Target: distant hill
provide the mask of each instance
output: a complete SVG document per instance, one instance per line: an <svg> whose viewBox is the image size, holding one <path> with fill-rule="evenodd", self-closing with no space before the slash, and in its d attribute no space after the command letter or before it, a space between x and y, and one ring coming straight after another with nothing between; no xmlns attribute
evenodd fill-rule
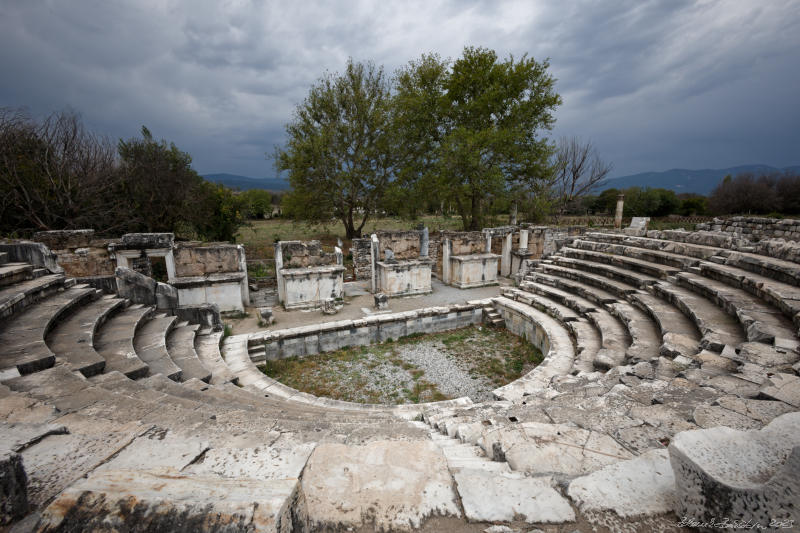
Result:
<svg viewBox="0 0 800 533"><path fill-rule="evenodd" d="M796 166L781 168L758 164L754 165L746 165L722 169L703 169L699 170L679 169L673 169L661 172L648 172L608 179L603 181L597 188L596 193L611 188L622 189L635 186L642 187L671 189L677 193L696 193L708 195L725 176L729 174L734 176L743 172L762 173L790 171L800 173L800 166Z"/></svg>
<svg viewBox="0 0 800 533"><path fill-rule="evenodd" d="M254 178L238 175L223 173L202 175L206 180L224 185L232 189L236 189L244 191L254 189L263 189L275 191L281 191L290 189L289 182L281 178Z"/></svg>

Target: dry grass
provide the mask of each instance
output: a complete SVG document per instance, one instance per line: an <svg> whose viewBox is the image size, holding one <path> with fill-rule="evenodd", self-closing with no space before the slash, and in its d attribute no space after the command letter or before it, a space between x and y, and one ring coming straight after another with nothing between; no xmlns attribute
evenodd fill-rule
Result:
<svg viewBox="0 0 800 533"><path fill-rule="evenodd" d="M243 244L246 249L248 259L274 259L273 243L279 240L319 240L328 251L332 251L337 242L337 237L342 239L347 254L351 243L345 237L345 229L339 221L326 226L308 224L279 218L268 220L253 220L246 226L242 227L236 237L236 242ZM415 220L407 220L391 217L369 220L361 234L366 236L379 229L390 230L407 230L416 228L420 224L426 225L431 232L443 230L457 230L461 228L461 219L457 217L426 216Z"/></svg>

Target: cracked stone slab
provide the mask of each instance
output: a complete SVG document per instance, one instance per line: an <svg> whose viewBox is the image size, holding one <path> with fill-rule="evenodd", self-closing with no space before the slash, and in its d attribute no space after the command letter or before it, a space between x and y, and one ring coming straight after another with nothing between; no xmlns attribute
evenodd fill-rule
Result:
<svg viewBox="0 0 800 533"><path fill-rule="evenodd" d="M720 406L758 421L763 424L767 424L772 421L776 417L794 410L790 405L780 401L749 399L741 398L734 396L725 396L718 399L716 403Z"/></svg>
<svg viewBox="0 0 800 533"><path fill-rule="evenodd" d="M575 520L575 514L568 501L553 488L551 478L547 476L533 478L517 473L496 473L464 468L454 473L454 477L467 520L491 522L498 521L511 522L517 520L523 520L529 523L561 523Z"/></svg>
<svg viewBox="0 0 800 533"><path fill-rule="evenodd" d="M315 443L302 443L287 449L280 449L266 446L250 448L216 448L209 450L203 455L202 460L185 468L182 472L187 473L205 475L216 475L226 478L281 479L298 479L309 457L316 445Z"/></svg>
<svg viewBox="0 0 800 533"><path fill-rule="evenodd" d="M576 502L582 511L604 511L611 510L621 517L661 514L671 512L675 506L675 481L667 449L649 451L636 458L606 466L590 474L571 481L567 492L568 496Z"/></svg>
<svg viewBox="0 0 800 533"><path fill-rule="evenodd" d="M309 524L312 530L341 527L346 528L372 527L376 530L410 530L418 528L424 519L433 515L461 517L447 463L439 447L433 441L375 441L358 447L335 443L319 444L308 459L301 481Z"/></svg>
<svg viewBox="0 0 800 533"><path fill-rule="evenodd" d="M202 456L205 451L209 449L209 445L206 441L202 441L178 434L169 430L160 428L152 428L136 438L108 462L100 466L97 470L122 470L142 468L151 470L162 469L180 471Z"/></svg>
<svg viewBox="0 0 800 533"><path fill-rule="evenodd" d="M131 470L104 470L76 483L60 494L56 500L45 509L38 525L38 531L56 531L64 529L79 531L205 531L209 532L266 531L285 533L292 531L291 509L297 497L298 482L294 480L231 479L199 476L183 476L171 473Z"/></svg>
<svg viewBox="0 0 800 533"><path fill-rule="evenodd" d="M496 460L506 460L513 470L539 474L554 473L568 475L586 474L608 464L632 458L633 454L627 450L606 434L587 430L564 424L523 423L513 428L501 428L484 431L482 446L486 452Z"/></svg>
<svg viewBox="0 0 800 533"><path fill-rule="evenodd" d="M747 416L725 408L721 406L703 405L697 407L693 415L695 423L701 428L710 428L720 426L724 426L740 430L755 429L761 428L763 424Z"/></svg>
<svg viewBox="0 0 800 533"><path fill-rule="evenodd" d="M797 408L800 408L800 377L782 373L777 373L768 378L764 387L760 388L760 394L768 398L782 401Z"/></svg>
<svg viewBox="0 0 800 533"><path fill-rule="evenodd" d="M0 423L0 450L7 450L19 452L26 448L35 444L50 435L66 434L68 431L64 425L46 424L12 423L13 424Z"/></svg>
<svg viewBox="0 0 800 533"><path fill-rule="evenodd" d="M679 515L706 522L715 517L730 517L767 526L773 520L800 520L800 511L796 506L800 493L800 412L780 415L761 430L740 431L725 427L683 432L675 436L669 447L670 460L675 474Z"/></svg>

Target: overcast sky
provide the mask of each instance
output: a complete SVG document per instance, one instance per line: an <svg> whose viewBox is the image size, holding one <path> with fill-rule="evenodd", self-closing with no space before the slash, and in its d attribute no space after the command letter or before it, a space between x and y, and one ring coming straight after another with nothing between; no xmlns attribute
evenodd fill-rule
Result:
<svg viewBox="0 0 800 533"><path fill-rule="evenodd" d="M0 0L0 106L26 107L37 116L68 107L80 112L91 129L116 139L138 135L142 124L190 153L200 174L225 172L255 177L274 176L273 163L264 156L284 140L284 126L312 83L326 71L341 71L349 58L374 61L390 72L425 53L438 52L442 57L457 58L465 45L490 47L502 56L527 54L538 60L549 58L563 101L552 136L575 135L594 142L603 158L614 164L613 176L678 168L720 168L758 162L780 167L800 164L800 0L689 1L685 0L467 2L403 1L280 2L195 0L74 0L68 1Z"/></svg>

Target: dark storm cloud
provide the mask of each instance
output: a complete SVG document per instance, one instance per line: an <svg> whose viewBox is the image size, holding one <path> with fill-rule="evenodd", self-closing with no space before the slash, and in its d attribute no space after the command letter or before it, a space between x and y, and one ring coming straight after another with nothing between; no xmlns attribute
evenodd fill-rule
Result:
<svg viewBox="0 0 800 533"><path fill-rule="evenodd" d="M26 106L37 116L68 106L82 113L89 126L114 138L136 135L142 124L191 153L199 172L228 172L256 176L273 175L265 155L283 141L284 125L313 82L327 71L341 71L348 57L384 65L388 73L427 52L458 58L464 45L488 46L503 56L528 54L538 59L549 58L564 100L553 135L576 135L592 139L619 174L676 167L724 167L742 163L797 164L800 74L796 57L800 44L800 8L794 0L762 2L739 1L521 2L383 2L297 3L227 1L83 1L67 2L6 2L0 5L0 106Z"/></svg>

